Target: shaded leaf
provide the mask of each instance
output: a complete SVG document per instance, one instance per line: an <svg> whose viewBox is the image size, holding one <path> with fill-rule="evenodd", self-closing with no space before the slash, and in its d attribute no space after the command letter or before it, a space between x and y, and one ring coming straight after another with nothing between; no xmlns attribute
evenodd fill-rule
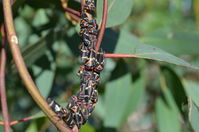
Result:
<svg viewBox="0 0 199 132"><path fill-rule="evenodd" d="M57 36L58 32L54 32L52 29L48 34L40 38L34 43L29 45L23 49L22 54L23 54L24 60L27 66L30 66L37 60L44 55L49 48L53 43L52 42L54 41L54 37Z"/></svg>
<svg viewBox="0 0 199 132"><path fill-rule="evenodd" d="M24 47L27 43L27 41L31 33L31 29L29 24L28 26L28 23L21 17L17 17L14 22L16 31L19 38L19 41L20 47Z"/></svg>
<svg viewBox="0 0 199 132"><path fill-rule="evenodd" d="M182 106L182 105L187 103L187 99L185 91L180 78L179 77L171 68L164 66L162 66L161 69L166 81L166 84L169 89L171 92L175 100L176 104L177 104L179 109L181 110Z"/></svg>
<svg viewBox="0 0 199 132"><path fill-rule="evenodd" d="M33 72L36 78L35 81L41 93L44 98L48 98L47 97L49 94L51 90L55 74L55 70L56 66L54 60L52 60L52 57L50 53L48 52L47 56L46 57L44 61L42 57L41 59L43 60L38 60L39 65L34 65L32 66ZM46 68L47 63L48 65Z"/></svg>
<svg viewBox="0 0 199 132"><path fill-rule="evenodd" d="M47 14L46 14L44 9L41 9L37 10L37 11L33 20L33 24L32 22L33 26L35 26L36 27L44 25L48 23L49 21L48 16L47 18Z"/></svg>

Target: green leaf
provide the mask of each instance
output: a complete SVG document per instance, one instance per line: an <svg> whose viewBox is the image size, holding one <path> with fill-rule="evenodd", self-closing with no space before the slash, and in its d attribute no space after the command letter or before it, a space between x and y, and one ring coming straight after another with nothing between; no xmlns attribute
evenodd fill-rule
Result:
<svg viewBox="0 0 199 132"><path fill-rule="evenodd" d="M190 98L191 98L196 105L198 108L199 106L199 95L198 97L199 93L199 83L198 83L191 81L184 81L185 90Z"/></svg>
<svg viewBox="0 0 199 132"><path fill-rule="evenodd" d="M83 125L81 129L81 132L95 132L95 130L92 126L87 123L88 124Z"/></svg>
<svg viewBox="0 0 199 132"><path fill-rule="evenodd" d="M26 130L26 132L34 132L38 131L37 125L36 122L34 122L30 124Z"/></svg>
<svg viewBox="0 0 199 132"><path fill-rule="evenodd" d="M14 22L15 22L15 27L17 34L19 38L19 41L20 47L24 47L27 43L27 41L31 33L31 29L29 24L28 26L28 23L21 17L17 17Z"/></svg>
<svg viewBox="0 0 199 132"><path fill-rule="evenodd" d="M153 46L144 44L139 41L138 38L137 38L130 33L124 30L120 30L122 31L118 33L113 31L109 29L109 30L106 31L103 43L103 49L105 49L105 51L109 53L124 54L129 54L129 57L143 58L148 59L160 61L178 65L184 67L196 70L199 70L199 67L194 66L183 60L171 54Z"/></svg>
<svg viewBox="0 0 199 132"><path fill-rule="evenodd" d="M52 59L50 53L49 53L47 57L47 59L46 57L44 61L42 57L41 60L39 60L39 65L33 65L32 70L33 68L33 72L36 77L36 80L35 81L41 93L44 98L48 98L47 97L49 94L52 87L53 82L55 74L55 70L56 66L54 61ZM41 63L40 62L43 62L43 64ZM45 66L48 65L47 67Z"/></svg>
<svg viewBox="0 0 199 132"><path fill-rule="evenodd" d="M108 83L106 87L105 98L105 114L104 125L107 127L118 127L122 125L126 120L130 113L136 109L142 98L144 93L144 90L145 82L143 78L135 82L136 83L132 85L131 79L131 75L129 74L127 74L123 76Z"/></svg>
<svg viewBox="0 0 199 132"><path fill-rule="evenodd" d="M94 111L94 114L95 112L97 116L103 120L105 119L105 112L106 114L105 109L105 100L100 94L98 97L98 101Z"/></svg>
<svg viewBox="0 0 199 132"><path fill-rule="evenodd" d="M108 0L108 14L107 23L106 27L112 27L123 23L129 16L131 12L133 5L133 0ZM102 18L103 8L103 0L98 0L97 3L97 22L100 23Z"/></svg>
<svg viewBox="0 0 199 132"><path fill-rule="evenodd" d="M198 125L199 121L199 110L197 106L191 101L190 100L190 104L188 105L190 105L189 112L189 120L191 125L195 132L198 132L199 130L199 123Z"/></svg>
<svg viewBox="0 0 199 132"><path fill-rule="evenodd" d="M25 62L27 66L30 66L37 60L45 54L45 52L50 48L48 47L54 43L52 43L54 40L54 35L55 37L58 33L57 32L55 33L52 29L48 34L38 39L35 43L31 44L24 48L22 52L24 59Z"/></svg>
<svg viewBox="0 0 199 132"><path fill-rule="evenodd" d="M32 115L32 119L43 118L41 117L46 117L46 115L41 111L39 112L35 113L37 114Z"/></svg>
<svg viewBox="0 0 199 132"><path fill-rule="evenodd" d="M36 14L33 20L33 26L37 27L40 26L47 24L49 21L49 20L46 13L44 9L39 9L36 13Z"/></svg>
<svg viewBox="0 0 199 132"><path fill-rule="evenodd" d="M163 88L162 87L163 97L161 98L159 97L156 101L156 107L155 105L156 114L157 124L159 132L180 132L179 112L178 108L170 91L167 87Z"/></svg>
<svg viewBox="0 0 199 132"><path fill-rule="evenodd" d="M198 55L199 47L197 42L199 41L199 35L197 32L189 31L178 30L166 28L167 29L163 28L155 31L141 38L142 42L155 46L171 53L177 55L189 54L190 55Z"/></svg>
<svg viewBox="0 0 199 132"><path fill-rule="evenodd" d="M180 78L171 68L164 66L163 67L162 65L161 70L165 78L166 84L167 88L168 87L172 94L175 100L176 104L177 104L179 109L181 110L182 106L182 104L186 104L187 103L187 99L185 90L183 86Z"/></svg>
<svg viewBox="0 0 199 132"><path fill-rule="evenodd" d="M158 98L156 101L156 116L157 122L158 132L180 132L180 128L178 118L178 114L177 116L176 111L173 110L166 105L161 98Z"/></svg>

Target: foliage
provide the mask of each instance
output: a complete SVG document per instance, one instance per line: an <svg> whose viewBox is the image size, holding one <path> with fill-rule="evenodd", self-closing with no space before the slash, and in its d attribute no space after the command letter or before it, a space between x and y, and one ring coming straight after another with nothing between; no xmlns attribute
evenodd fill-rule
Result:
<svg viewBox="0 0 199 132"><path fill-rule="evenodd" d="M187 131L185 132L199 131L199 100L198 96L199 92L199 67L193 65L199 65L198 25L199 21L199 12L195 9L199 7L198 0L194 1L188 0L182 1L178 0L172 1L164 0L152 1L141 0L109 0L108 22L103 41L102 46L106 53L125 54L133 54L132 58L118 59L106 59L105 69L102 73L101 82L99 88L99 101L93 114L88 123L82 128L82 132L113 131L145 131L174 132ZM79 33L79 22L73 23L64 14L59 1L47 0L43 1L35 0L21 1L16 2L13 7L15 27L19 38L19 42L26 64L40 91L45 98L49 97L53 98L65 106L69 97L78 90L80 81L76 74L80 66L79 57L80 52L78 47L80 43ZM29 132L44 131L52 132L57 130L50 123L48 119L42 114L24 87L18 76L17 71L9 52L8 56L6 76L6 82L9 112L11 120L21 119L27 116L34 115L32 120L14 125L13 127L14 131L25 131ZM97 12L96 16L99 24L101 20L103 0L98 0L97 5ZM69 7L79 11L80 9L80 4L78 0L69 0ZM0 131L3 131L3 126L0 126ZM0 17L2 23L2 14Z"/></svg>

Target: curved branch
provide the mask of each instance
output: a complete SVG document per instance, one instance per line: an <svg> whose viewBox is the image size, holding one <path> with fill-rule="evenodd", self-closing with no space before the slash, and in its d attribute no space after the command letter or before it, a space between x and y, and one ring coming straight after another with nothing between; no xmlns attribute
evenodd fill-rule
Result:
<svg viewBox="0 0 199 132"><path fill-rule="evenodd" d="M19 72L19 74L25 85L28 91L33 98L37 104L48 117L51 121L57 128L59 131L63 132L67 132L72 131L68 128L66 128L66 126L64 122L57 117L55 113L51 110L46 101L42 96L38 89L34 83L26 67L22 56L19 48L18 39L16 35L13 23L13 18L11 9L11 5L10 0L3 0L3 7L5 24L7 33L7 37L11 51L14 61Z"/></svg>
<svg viewBox="0 0 199 132"><path fill-rule="evenodd" d="M6 45L5 47L6 42L6 38L5 33L4 26L3 23L1 27L2 41L1 57L0 64L0 91L2 111L4 122L5 123L4 126L4 131L6 132L10 132L9 114L7 104L6 90L5 85L5 74L6 58Z"/></svg>
<svg viewBox="0 0 199 132"><path fill-rule="evenodd" d="M103 15L102 20L101 27L98 38L95 48L96 51L98 51L100 47L103 37L106 26L108 11L108 0L104 0L103 11Z"/></svg>

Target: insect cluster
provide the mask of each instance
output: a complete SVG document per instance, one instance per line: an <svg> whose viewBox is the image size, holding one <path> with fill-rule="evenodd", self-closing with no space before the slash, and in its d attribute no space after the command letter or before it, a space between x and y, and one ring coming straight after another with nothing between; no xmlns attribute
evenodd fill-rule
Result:
<svg viewBox="0 0 199 132"><path fill-rule="evenodd" d="M98 100L98 96L97 85L99 84L100 78L100 72L103 70L104 66L104 61L103 52L101 48L99 52L94 49L95 45L97 41L98 30L98 26L95 19L92 17L95 11L95 0L85 0L85 3L82 10L81 15L80 27L81 29L80 33L81 41L80 50L81 48L81 60L83 64L80 68L79 72L77 73L81 80L80 89L77 94L72 96L66 108L61 107L60 105L53 100L49 99L47 100L51 108L57 115L61 119L66 123L68 127L73 128L75 125L80 129L82 125L86 123L89 117L94 109L96 104Z"/></svg>

